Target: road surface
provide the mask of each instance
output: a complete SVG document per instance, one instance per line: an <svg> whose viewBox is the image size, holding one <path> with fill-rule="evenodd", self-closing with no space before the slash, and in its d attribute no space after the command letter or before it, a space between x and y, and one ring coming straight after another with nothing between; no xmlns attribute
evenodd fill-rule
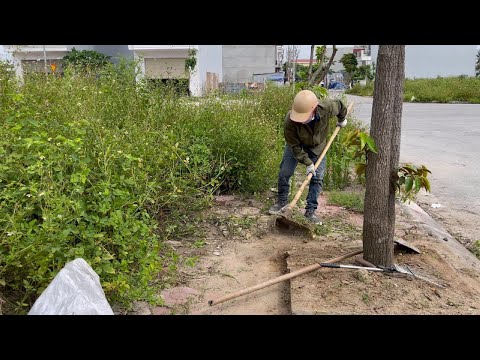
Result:
<svg viewBox="0 0 480 360"><path fill-rule="evenodd" d="M467 217L469 220L467 226L471 227L470 232L465 235L473 240L480 240L480 104L438 104L404 103L403 109L400 157L400 162L410 162L416 165L423 164L433 172L429 177L432 189L432 193L429 199L440 203L442 207L450 209L454 213L449 214L445 212L438 217L448 217L441 220L457 224L460 227L465 226ZM355 102L353 116L370 125L373 98L369 97L363 97L347 95L349 99ZM456 221L449 220L449 216L457 216ZM421 196L422 201L428 202L427 197ZM454 229L461 234L461 229ZM462 222L461 216L466 217ZM475 224L470 223L477 220Z"/></svg>

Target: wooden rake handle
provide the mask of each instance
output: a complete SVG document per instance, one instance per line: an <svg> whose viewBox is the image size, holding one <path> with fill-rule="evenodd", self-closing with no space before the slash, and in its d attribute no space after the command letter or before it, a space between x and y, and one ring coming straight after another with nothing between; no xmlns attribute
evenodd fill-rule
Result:
<svg viewBox="0 0 480 360"><path fill-rule="evenodd" d="M277 283L283 281L314 271L323 267L318 263L311 265L307 266L295 271L288 273L267 281L244 289L228 295L215 299L208 301L208 305L213 306L221 303L250 293L259 290ZM335 263L354 256L363 253L363 249L355 251L323 262L325 263Z"/></svg>
<svg viewBox="0 0 480 360"><path fill-rule="evenodd" d="M335 130L315 164L314 168L316 172L316 170L325 156L327 152L338 133L341 128L340 126L336 126ZM286 208L292 209L296 204L300 198L306 186L310 181L314 174L309 173L299 189L291 203ZM354 103L352 101L347 109L347 117L352 109Z"/></svg>

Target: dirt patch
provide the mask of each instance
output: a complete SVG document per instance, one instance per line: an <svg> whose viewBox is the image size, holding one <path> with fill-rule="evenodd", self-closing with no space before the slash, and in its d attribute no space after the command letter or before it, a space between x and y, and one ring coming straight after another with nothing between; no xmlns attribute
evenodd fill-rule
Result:
<svg viewBox="0 0 480 360"><path fill-rule="evenodd" d="M318 213L325 222L313 240L296 236L287 236L276 231L273 217L263 214L265 204L235 197L222 198L205 213L206 220L203 224L207 239L203 247L193 246L199 239L184 239L181 246L175 246L182 257L198 259L192 267L183 265L179 268L180 276L177 286L191 289L182 303L172 303L151 313L160 314L168 313L181 314L480 314L480 301L477 294L480 290L480 272L478 266L474 266L456 253L455 249L446 242L431 236L406 213L398 209L396 223L396 236L417 247L421 251L421 255L402 253L396 253L396 262L408 266L416 272L446 285L444 289L433 286L424 281L403 276L369 272L360 274L356 270L336 269L323 269L314 271L214 306L209 307L207 302L277 277L281 275L361 248L362 215L337 206L325 205L326 199L321 195ZM341 263L357 265L352 258Z"/></svg>

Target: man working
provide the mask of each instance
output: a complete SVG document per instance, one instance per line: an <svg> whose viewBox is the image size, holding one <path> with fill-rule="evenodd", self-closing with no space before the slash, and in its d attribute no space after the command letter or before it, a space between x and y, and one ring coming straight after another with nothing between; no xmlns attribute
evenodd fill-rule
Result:
<svg viewBox="0 0 480 360"><path fill-rule="evenodd" d="M281 209L288 204L289 180L299 162L307 166L306 175L312 172L313 176L309 184L305 217L315 224L321 224L320 220L315 214L318 204L318 198L323 186L323 181L326 165L326 155L315 172L314 165L326 145L329 119L334 116L338 118L337 126L345 127L347 123L346 117L348 108L339 100L319 100L311 90L302 90L295 96L292 108L287 114L284 121L284 133L286 144L280 167L278 179L278 202L269 210L269 214L278 214Z"/></svg>

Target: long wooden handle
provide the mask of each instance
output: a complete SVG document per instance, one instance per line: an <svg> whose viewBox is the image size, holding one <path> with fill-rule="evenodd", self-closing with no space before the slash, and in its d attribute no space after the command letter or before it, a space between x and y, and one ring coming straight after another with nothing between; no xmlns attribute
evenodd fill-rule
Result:
<svg viewBox="0 0 480 360"><path fill-rule="evenodd" d="M336 126L335 130L315 164L314 168L316 172L316 170L325 156L328 150L338 133L341 128L340 126ZM293 209L293 208L296 204L300 198L306 186L310 181L313 176L313 173L309 173L299 189L291 203L288 206L288 208ZM348 106L347 111L347 117L350 112L353 106L353 102Z"/></svg>
<svg viewBox="0 0 480 360"><path fill-rule="evenodd" d="M322 266L318 263L300 269L296 271L289 273L267 281L244 289L240 291L230 294L214 300L209 300L208 303L211 306L221 303L226 301L255 291L272 285L282 281L290 279L298 276L321 268ZM358 250L339 257L328 260L323 263L335 263L340 261L362 253L364 250Z"/></svg>

